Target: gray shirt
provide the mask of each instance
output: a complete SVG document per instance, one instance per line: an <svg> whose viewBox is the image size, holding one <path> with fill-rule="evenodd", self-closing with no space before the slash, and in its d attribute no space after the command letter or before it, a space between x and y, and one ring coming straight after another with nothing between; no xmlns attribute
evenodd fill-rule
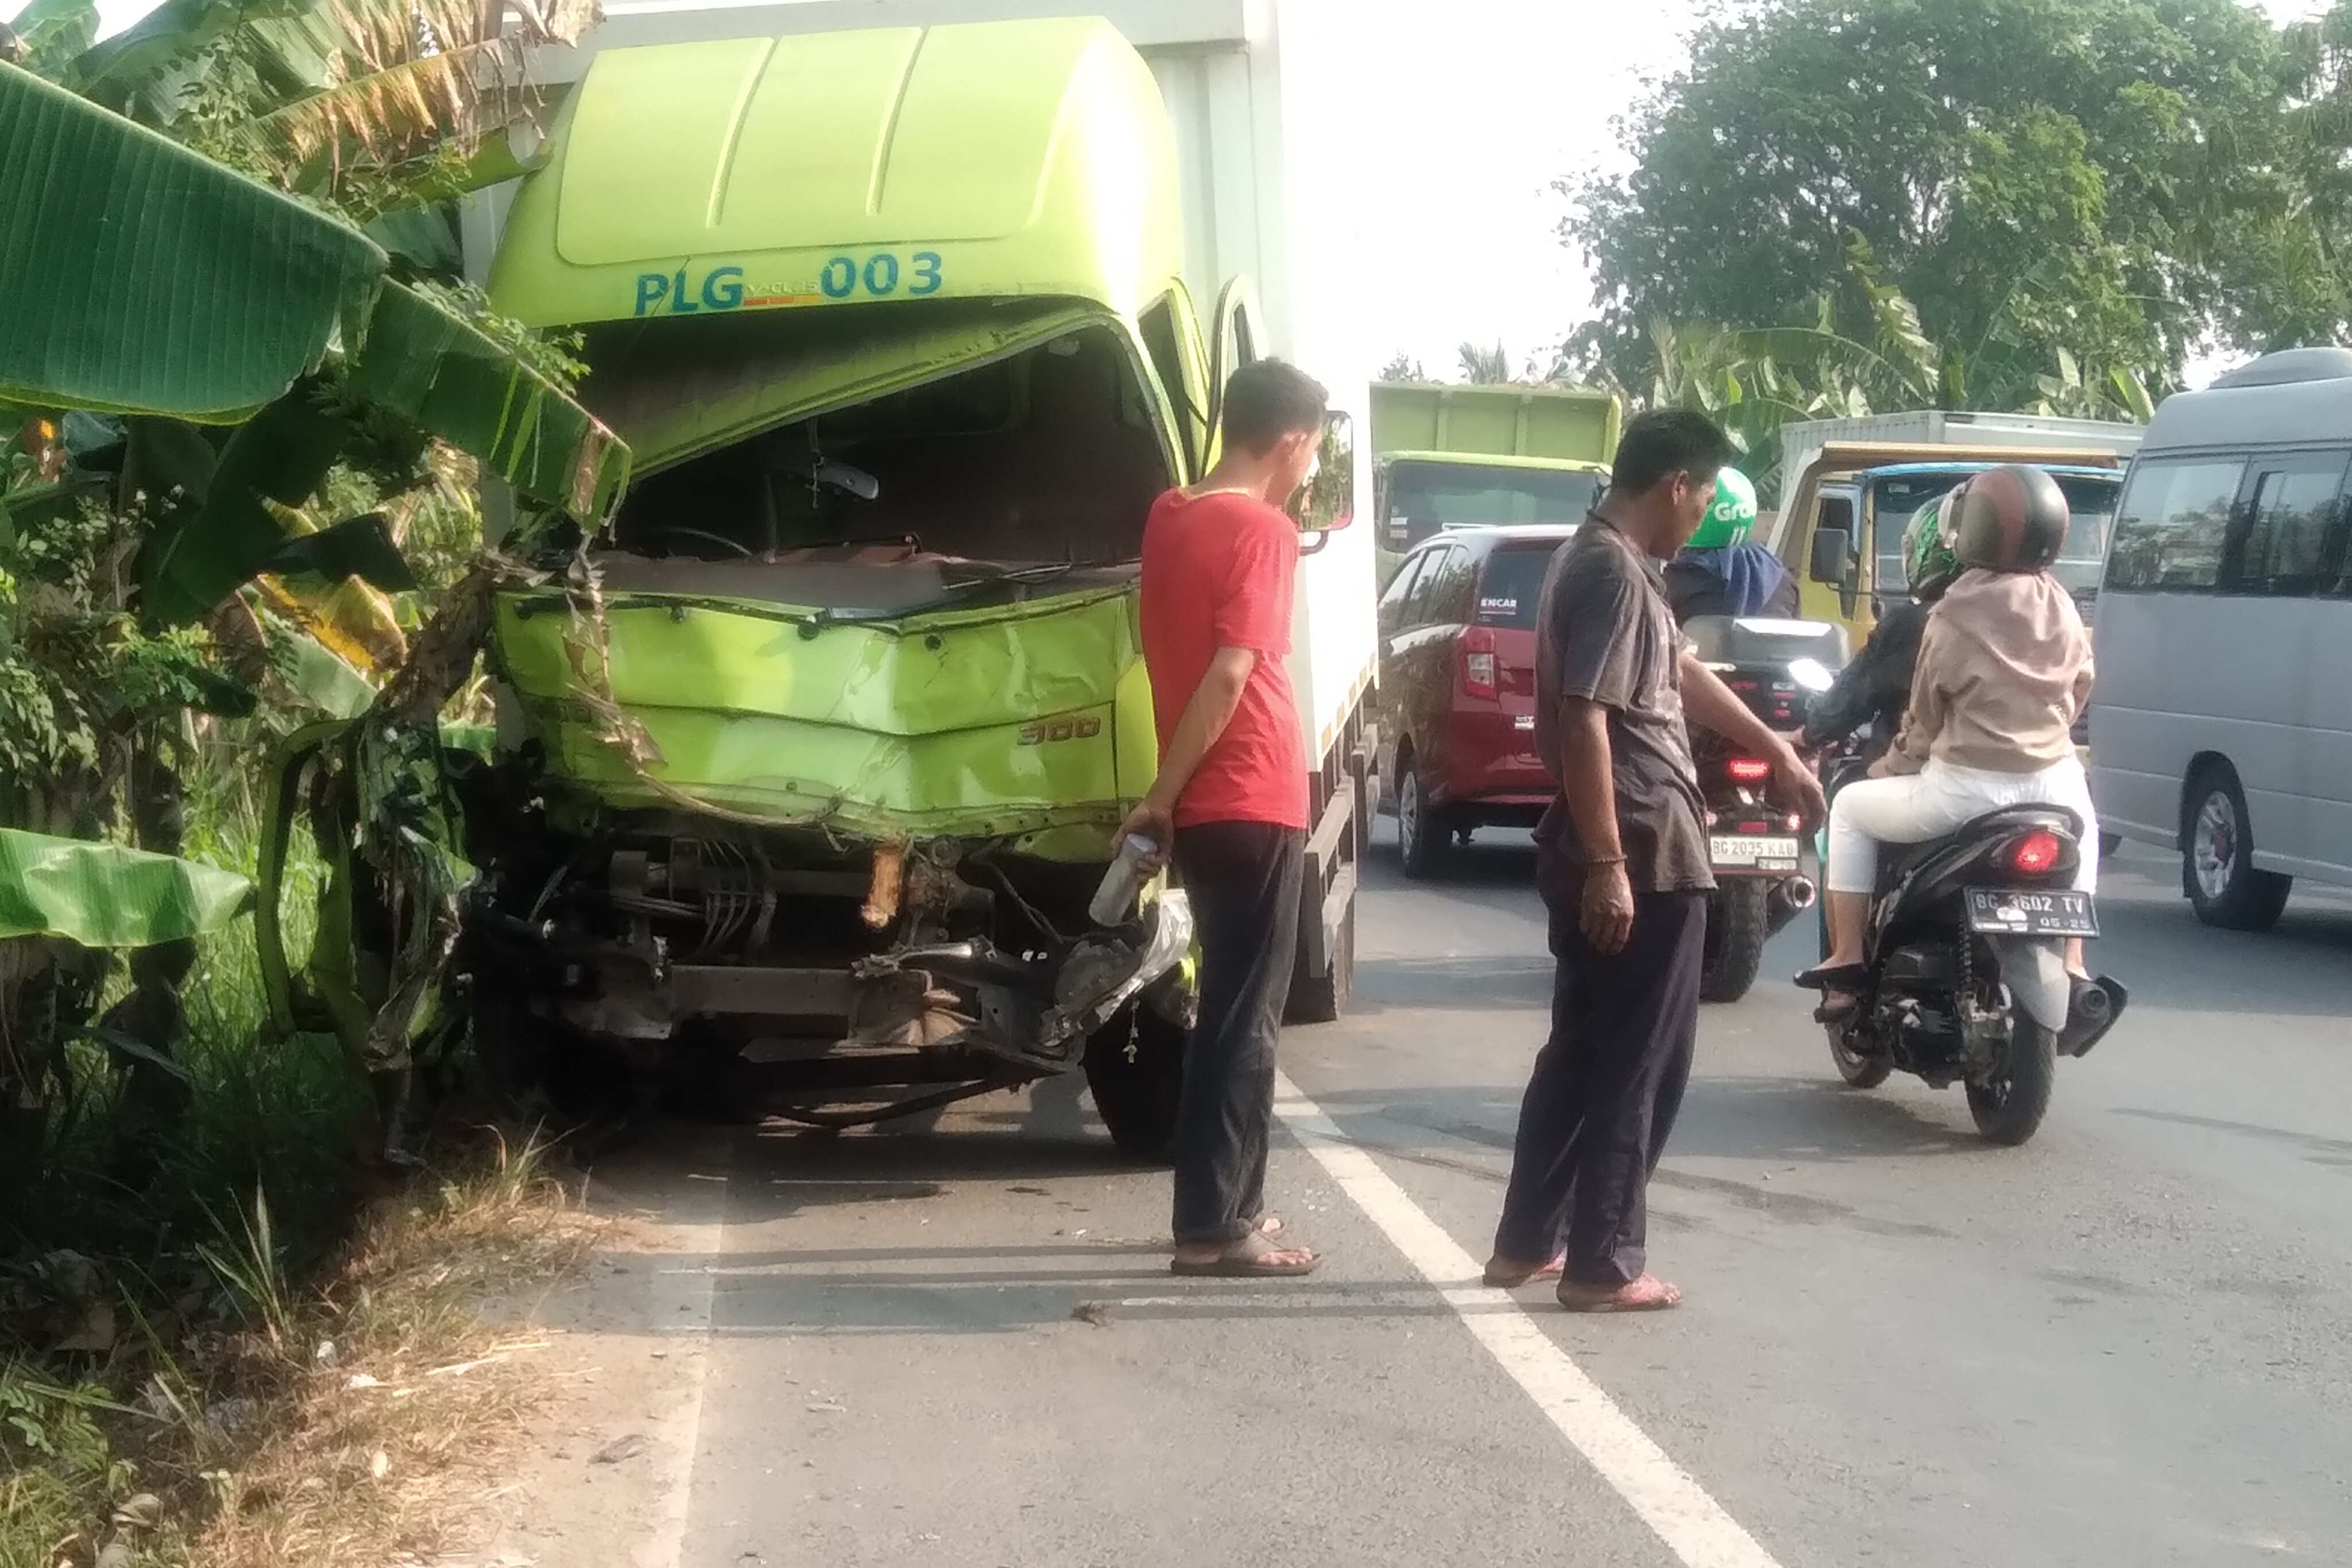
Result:
<svg viewBox="0 0 2352 1568"><path fill-rule="evenodd" d="M1619 836L1635 893L1704 890L1713 887L1703 805L1689 747L1679 688L1679 654L1684 643L1669 608L1660 565L1613 527L1594 514L1557 553L1547 570L1539 613L1536 717L1538 749L1559 783L1559 704L1566 697L1588 698L1606 709ZM1586 858L1563 797L1554 800L1536 831L1544 860L1581 867Z"/></svg>

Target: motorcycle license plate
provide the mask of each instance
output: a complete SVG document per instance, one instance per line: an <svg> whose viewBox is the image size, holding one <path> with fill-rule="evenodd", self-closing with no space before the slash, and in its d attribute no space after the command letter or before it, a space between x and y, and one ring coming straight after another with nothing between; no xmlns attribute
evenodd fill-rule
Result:
<svg viewBox="0 0 2352 1568"><path fill-rule="evenodd" d="M2019 936L2095 936L2099 933L2092 895L2079 891L2025 891L2011 889L1970 888L1964 890L1969 929L1979 934Z"/></svg>
<svg viewBox="0 0 2352 1568"><path fill-rule="evenodd" d="M1774 872L1794 872L1798 869L1799 841L1794 836L1744 834L1718 834L1710 836L1710 859L1716 870Z"/></svg>

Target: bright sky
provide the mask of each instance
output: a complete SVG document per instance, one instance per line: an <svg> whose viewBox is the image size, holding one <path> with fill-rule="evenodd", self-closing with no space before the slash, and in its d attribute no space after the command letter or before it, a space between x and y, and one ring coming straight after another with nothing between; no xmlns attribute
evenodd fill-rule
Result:
<svg viewBox="0 0 2352 1568"><path fill-rule="evenodd" d="M1591 286L1580 259L1556 238L1566 204L1548 188L1558 177L1624 163L1612 122L1686 58L1685 38L1706 0L1324 0L1307 4L1346 18L1347 36L1334 44L1354 57L1358 68L1320 77L1357 82L1364 98L1306 112L1364 139L1360 156L1341 161L1365 186L1359 202L1363 242L1349 277L1323 284L1344 294L1359 329L1347 365L1328 367L1331 376L1369 375L1399 350L1415 355L1433 374L1452 376L1463 340L1503 344L1515 368L1541 360L1589 310ZM99 0L110 32L143 14L154 0ZM2322 0L2249 0L2275 17L2306 15Z"/></svg>

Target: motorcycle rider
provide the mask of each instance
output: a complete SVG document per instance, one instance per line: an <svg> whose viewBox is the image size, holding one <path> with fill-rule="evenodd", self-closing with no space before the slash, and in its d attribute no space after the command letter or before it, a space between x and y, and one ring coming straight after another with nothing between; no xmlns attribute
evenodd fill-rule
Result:
<svg viewBox="0 0 2352 1568"><path fill-rule="evenodd" d="M2097 829L2085 773L2071 738L2093 682L2091 641L2072 597L2046 570L2063 549L2070 511L2056 482L2040 467L2008 464L1974 475L1941 499L1939 536L1964 569L1927 612L1902 730L1892 748L1871 767L1872 777L1843 789L1832 805L1824 879L1832 953L1796 982L1824 993L1820 1016L1832 1019L1851 1009L1864 979L1864 932L1875 887L1878 842L1920 842L1952 831L1979 814L2009 805L2047 802L2072 810L2082 822L2081 842L2095 844ZM2081 856L2074 886L2095 892L2098 861L2095 852ZM2085 980L2079 943L2069 943L2067 968Z"/></svg>
<svg viewBox="0 0 2352 1568"><path fill-rule="evenodd" d="M1662 569L1668 601L1678 625L1698 616L1770 616L1792 619L1799 612L1798 581L1769 547L1748 540L1759 513L1753 484L1739 471L1727 467L1719 472L1713 497L1692 540Z"/></svg>
<svg viewBox="0 0 2352 1568"><path fill-rule="evenodd" d="M1930 609L1963 569L1942 536L1942 510L1948 493L1915 511L1902 542L1907 598L1890 606L1877 621L1859 653L1838 673L1832 686L1814 700L1796 742L1801 752L1814 753L1836 744L1866 722L1874 727L1866 758L1874 762L1892 746L1910 697L1915 663Z"/></svg>

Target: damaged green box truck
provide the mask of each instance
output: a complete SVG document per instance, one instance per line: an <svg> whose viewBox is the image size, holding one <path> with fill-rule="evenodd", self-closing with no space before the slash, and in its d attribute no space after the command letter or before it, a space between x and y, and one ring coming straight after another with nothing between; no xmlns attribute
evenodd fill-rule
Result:
<svg viewBox="0 0 2352 1568"><path fill-rule="evenodd" d="M1082 1066L1118 1144L1147 1156L1168 1145L1192 1001L1192 925L1181 888L1155 886L1116 929L1087 918L1116 827L1157 766L1150 693L1137 643L1137 555L1150 502L1212 460L1217 392L1232 367L1275 346L1245 284L1228 285L1204 330L1187 290L1179 148L1151 67L1108 22L1079 17L698 40L598 52L565 103L498 240L491 298L523 322L584 332L583 401L632 444L640 477L604 535L541 541L542 583L500 595L488 656L499 710L498 821L466 941L485 1039L508 1071L562 1075L568 1061L619 1062L645 1092L682 1073L742 1105L826 1126L873 1122ZM1302 528L1297 679L1317 808L1293 1016L1333 1018L1347 1000L1368 742L1361 714L1372 663L1370 530L1345 530L1363 463L1341 398L1318 479L1293 506Z"/></svg>

